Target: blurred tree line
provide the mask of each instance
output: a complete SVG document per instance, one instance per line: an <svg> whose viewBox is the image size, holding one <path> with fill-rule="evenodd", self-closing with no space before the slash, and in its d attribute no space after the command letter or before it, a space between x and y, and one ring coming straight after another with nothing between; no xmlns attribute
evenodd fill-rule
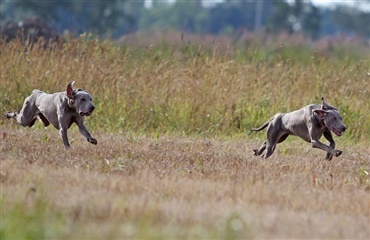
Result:
<svg viewBox="0 0 370 240"><path fill-rule="evenodd" d="M197 0L178 0L174 1L154 0L149 1L141 0L64 1L50 0L42 1L24 0L0 0L0 20L2 24L10 20L18 21L25 17L38 15L42 18L51 26L60 32L69 31L76 34L84 32L91 32L106 37L116 38L125 34L141 30L173 29L181 31L203 34L236 34L243 31L263 31L269 33L277 33L283 31L290 33L299 32L310 38L315 39L321 36L339 33L345 33L370 38L370 10L364 12L358 7L351 7L347 5L338 5L333 9L321 9L306 0L296 0L288 2L283 0L266 1L262 0L226 0L217 2ZM362 0L370 5L370 0Z"/></svg>

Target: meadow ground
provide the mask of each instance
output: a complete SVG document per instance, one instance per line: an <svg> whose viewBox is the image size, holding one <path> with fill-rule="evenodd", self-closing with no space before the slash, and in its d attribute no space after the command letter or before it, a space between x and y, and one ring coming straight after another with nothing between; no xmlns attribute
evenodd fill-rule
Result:
<svg viewBox="0 0 370 240"><path fill-rule="evenodd" d="M262 239L271 238L370 239L370 64L368 43L349 44L331 41L324 49L294 39L249 39L234 46L216 43L210 47L205 44L190 44L186 38L178 37L179 46L161 41L154 45L120 46L112 42L81 36L51 51L40 48L25 49L20 43L0 44L0 112L20 109L25 98L36 88L49 92L63 91L69 81L76 80L75 87L90 90L97 110L85 120L87 127L98 142L97 146L89 144L73 125L69 132L71 149L66 151L57 131L51 127L45 130L39 122L33 128L22 128L12 120L0 118L0 239ZM265 132L254 133L249 129L260 125L275 113L295 110L311 103L320 103L321 93L331 105L339 109L348 128L342 137L334 137L338 148L344 153L330 162L325 160L326 153L293 136L278 146L276 152L266 162L252 155L253 149L259 147L265 137Z"/></svg>
<svg viewBox="0 0 370 240"><path fill-rule="evenodd" d="M232 140L167 136L157 137L99 133L93 132L99 142L98 146L91 145L75 130L71 131L72 148L66 151L55 129L16 129L8 125L0 127L1 133L6 132L7 136L0 141L1 181L1 239L166 239L208 239L283 238L368 239L370 235L370 191L369 174L370 150L365 147L349 146L338 139L338 147L344 151L343 155L329 162L325 160L325 153L296 138L279 145L276 154L266 161L252 155L252 150L262 141L237 139Z"/></svg>

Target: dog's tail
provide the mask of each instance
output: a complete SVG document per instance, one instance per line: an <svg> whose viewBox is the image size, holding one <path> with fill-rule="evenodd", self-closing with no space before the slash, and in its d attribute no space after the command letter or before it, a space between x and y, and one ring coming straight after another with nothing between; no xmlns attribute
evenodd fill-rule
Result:
<svg viewBox="0 0 370 240"><path fill-rule="evenodd" d="M257 128L252 128L253 131L260 131L267 127L269 124L274 118L273 116L271 119L264 123L261 127Z"/></svg>

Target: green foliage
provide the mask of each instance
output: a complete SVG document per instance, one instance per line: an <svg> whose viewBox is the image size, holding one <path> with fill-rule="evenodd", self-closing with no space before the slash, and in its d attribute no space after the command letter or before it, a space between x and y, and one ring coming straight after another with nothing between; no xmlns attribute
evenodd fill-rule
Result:
<svg viewBox="0 0 370 240"><path fill-rule="evenodd" d="M337 8L333 14L333 20L338 23L339 27L340 25L343 30L348 30L352 31L360 36L363 36L368 38L370 35L370 27L369 23L370 19L370 11L364 12L357 8L351 8L347 6L342 5L338 7Z"/></svg>
<svg viewBox="0 0 370 240"><path fill-rule="evenodd" d="M1 25L10 20L19 21L27 17L38 15L47 22L50 26L62 33L63 31L79 34L83 32L98 33L101 37L119 38L126 34L139 31L152 31L172 29L179 31L201 34L225 34L239 36L244 32L256 32L265 31L269 33L300 33L313 39L328 35L337 35L338 33L355 34L365 38L369 37L370 28L368 23L370 13L362 10L367 8L365 3L358 3L354 6L336 4L335 8L321 9L310 1L297 0L288 2L284 0L264 1L216 1L218 2L197 0L191 1L184 1L180 0L172 1L117 0L101 1L60 1L9 0L0 2L0 19ZM145 7L149 2L153 2L151 7Z"/></svg>
<svg viewBox="0 0 370 240"><path fill-rule="evenodd" d="M248 236L249 229L248 228L242 217L235 213L229 217L225 225L225 234L224 239L238 239L245 238L245 236Z"/></svg>
<svg viewBox="0 0 370 240"><path fill-rule="evenodd" d="M63 214L60 212L51 212L48 204L41 199L28 199L29 195L25 197L27 202L23 203L9 204L4 198L1 198L0 203L2 216L7 216L6 218L2 217L0 227L0 233L1 239L48 239L53 238L53 239L61 237L63 226L64 228L65 223L63 219ZM28 193L27 195L35 194L33 193ZM10 205L10 207L4 207Z"/></svg>
<svg viewBox="0 0 370 240"><path fill-rule="evenodd" d="M207 19L207 11L201 7L200 1L177 1L172 4L161 1L157 2L154 2L154 7L149 9L144 9L142 15L138 20L138 24L140 29L154 30L159 29L165 29L169 28L176 29L182 29L183 31L190 32L200 33L204 31L204 26Z"/></svg>
<svg viewBox="0 0 370 240"><path fill-rule="evenodd" d="M141 9L144 8L144 0L129 1L115 0L95 1L91 2L87 1L24 1L5 1L1 8L4 9L4 16L8 15L7 20L19 21L26 17L39 16L46 21L54 28L61 32L67 30L73 33L80 33L86 31L99 34L106 37L116 37L124 32L132 31L136 29L136 18Z"/></svg>

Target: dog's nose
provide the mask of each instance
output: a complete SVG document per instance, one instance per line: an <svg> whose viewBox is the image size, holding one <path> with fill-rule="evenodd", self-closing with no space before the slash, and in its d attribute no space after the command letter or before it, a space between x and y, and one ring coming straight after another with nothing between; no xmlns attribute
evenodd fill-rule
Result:
<svg viewBox="0 0 370 240"><path fill-rule="evenodd" d="M347 129L346 126L343 126L342 128L342 132L343 132Z"/></svg>
<svg viewBox="0 0 370 240"><path fill-rule="evenodd" d="M91 112L94 111L95 107L93 106L91 106L90 109Z"/></svg>

